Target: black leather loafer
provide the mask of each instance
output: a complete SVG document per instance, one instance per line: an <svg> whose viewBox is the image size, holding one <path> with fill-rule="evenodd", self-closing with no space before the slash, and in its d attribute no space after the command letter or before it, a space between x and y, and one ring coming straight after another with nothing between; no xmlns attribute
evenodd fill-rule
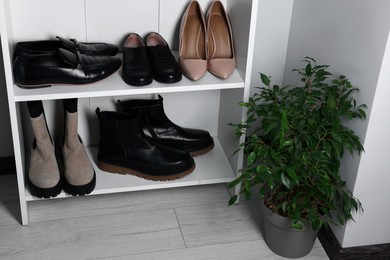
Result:
<svg viewBox="0 0 390 260"><path fill-rule="evenodd" d="M162 36L155 32L153 32L148 34L145 41L149 56L152 65L153 71L153 77L156 81L164 83L172 83L179 82L182 78L182 73L180 67L178 63L172 54L168 44L162 37Z"/></svg>
<svg viewBox="0 0 390 260"><path fill-rule="evenodd" d="M139 35L135 33L131 33L128 37L124 45L123 52L123 60L122 77L125 82L130 85L137 86L144 86L149 84L153 81L152 68L148 58L147 50L142 39Z"/></svg>
<svg viewBox="0 0 390 260"><path fill-rule="evenodd" d="M28 41L24 42L18 42L15 46L14 53L13 57L15 58L20 55L46 54L51 54L58 53L59 48L66 49L73 52L78 50L81 54L92 55L104 55L113 56L118 53L118 48L116 45L107 43L79 43L76 39L72 39L68 40L61 37L57 36L57 40Z"/></svg>
<svg viewBox="0 0 390 260"><path fill-rule="evenodd" d="M40 87L46 87L55 84L69 84L74 85L92 83L105 78L117 71L121 66L121 62L120 58L112 56L90 56L81 54L77 52L74 53L60 48L58 53L49 54L23 55L16 57L14 61L14 77L15 81L18 86L27 88Z"/></svg>

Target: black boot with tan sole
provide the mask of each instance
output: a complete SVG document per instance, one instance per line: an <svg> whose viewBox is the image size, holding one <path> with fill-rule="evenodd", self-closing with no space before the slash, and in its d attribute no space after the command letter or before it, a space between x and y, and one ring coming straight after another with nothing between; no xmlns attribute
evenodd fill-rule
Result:
<svg viewBox="0 0 390 260"><path fill-rule="evenodd" d="M175 149L159 144L153 139L146 136L142 130L140 119L138 114L122 113L111 111L104 111L100 112L99 107L96 111L100 124L100 136L99 149L97 157L97 165L101 170L113 173L125 174L129 174L155 181L168 181L181 178L193 172L195 167L195 163L191 155L187 152Z"/></svg>

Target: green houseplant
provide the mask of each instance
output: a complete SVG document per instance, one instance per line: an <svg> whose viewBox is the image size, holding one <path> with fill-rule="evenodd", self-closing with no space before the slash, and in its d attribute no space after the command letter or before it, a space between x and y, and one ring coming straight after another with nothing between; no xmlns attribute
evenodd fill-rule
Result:
<svg viewBox="0 0 390 260"><path fill-rule="evenodd" d="M352 219L352 212L362 210L362 205L351 193L347 188L339 173L340 162L345 150L353 154L363 152L363 147L359 138L351 129L345 126L346 120L365 119L365 105L358 105L353 96L354 92L358 91L345 76L336 77L328 71L328 65L316 65L316 60L306 56L303 68L294 70L300 77L302 85L297 87L272 85L270 77L260 74L264 87L259 87L257 92L247 101L239 104L247 109L247 117L246 121L234 124L237 136L246 135L245 141L240 146L246 157L245 167L241 171L241 175L229 184L230 188L241 184L241 192L245 194L246 198L250 198L254 186L259 187L259 195L265 206L272 212L290 220L289 228L299 231L305 229L304 224L309 223L310 229L317 231L329 222L342 225ZM237 199L237 194L230 198L229 205L233 204Z"/></svg>

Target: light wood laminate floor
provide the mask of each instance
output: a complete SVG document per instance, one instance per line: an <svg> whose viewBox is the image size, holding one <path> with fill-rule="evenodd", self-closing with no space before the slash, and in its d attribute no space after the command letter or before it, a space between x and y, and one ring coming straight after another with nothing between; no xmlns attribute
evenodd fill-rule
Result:
<svg viewBox="0 0 390 260"><path fill-rule="evenodd" d="M29 226L21 226L16 181L16 175L0 176L0 259L32 260L37 259L65 259L77 260L81 259L180 260L198 260L209 259L216 260L285 259L270 251L264 241L259 222L260 217L257 200L241 201L238 205L226 206L230 195L224 184L123 193L29 202ZM302 259L329 259L317 240L311 253Z"/></svg>

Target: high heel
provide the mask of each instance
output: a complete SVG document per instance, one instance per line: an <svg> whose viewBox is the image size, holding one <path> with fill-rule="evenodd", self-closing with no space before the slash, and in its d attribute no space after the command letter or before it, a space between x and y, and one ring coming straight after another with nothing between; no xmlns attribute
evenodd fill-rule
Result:
<svg viewBox="0 0 390 260"><path fill-rule="evenodd" d="M182 18L180 29L179 59L180 66L184 75L193 80L198 80L204 76L207 70L206 49L206 27L204 14L197 0L192 0L188 6Z"/></svg>
<svg viewBox="0 0 390 260"><path fill-rule="evenodd" d="M208 70L213 74L218 77L225 79L229 77L233 72L235 68L235 56L232 32L231 25L223 5L220 1L216 0L212 4L209 9L207 15L207 40Z"/></svg>

